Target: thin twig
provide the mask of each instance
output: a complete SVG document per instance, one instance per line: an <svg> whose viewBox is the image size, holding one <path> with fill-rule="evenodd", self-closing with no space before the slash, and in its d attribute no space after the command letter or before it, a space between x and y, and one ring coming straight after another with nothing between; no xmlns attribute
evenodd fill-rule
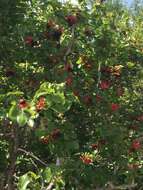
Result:
<svg viewBox="0 0 143 190"><path fill-rule="evenodd" d="M46 189L47 190L51 190L54 184L55 183L51 182L50 183Z"/></svg>
<svg viewBox="0 0 143 190"><path fill-rule="evenodd" d="M0 137L10 137L14 134L10 132L11 133L3 134L5 133L0 133Z"/></svg>
<svg viewBox="0 0 143 190"><path fill-rule="evenodd" d="M19 148L18 151L22 152L29 156L33 158L43 165L47 167L47 163L46 163L36 156L31 152L29 152L21 148Z"/></svg>
<svg viewBox="0 0 143 190"><path fill-rule="evenodd" d="M98 88L100 83L101 77L101 63L99 61L98 68L98 74L97 87Z"/></svg>
<svg viewBox="0 0 143 190"><path fill-rule="evenodd" d="M109 189L112 190L123 190L132 189L136 187L138 185L135 183L127 185L125 185L115 186L112 182L108 182L108 184L107 184Z"/></svg>
<svg viewBox="0 0 143 190"><path fill-rule="evenodd" d="M74 42L75 34L75 25L73 25L72 28L71 39L69 44L68 45L67 50L65 54L63 60L64 58L64 62L68 61L67 60L67 57L71 52Z"/></svg>

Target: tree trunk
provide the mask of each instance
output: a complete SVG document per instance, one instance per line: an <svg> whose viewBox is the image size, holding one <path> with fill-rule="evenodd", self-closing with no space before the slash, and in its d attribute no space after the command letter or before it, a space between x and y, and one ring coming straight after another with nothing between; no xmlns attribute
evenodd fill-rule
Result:
<svg viewBox="0 0 143 190"><path fill-rule="evenodd" d="M10 161L7 172L7 188L5 189L10 190L15 190L14 183L14 176L16 163L18 150L18 141L19 143L18 136L19 138L18 131L18 125L13 125L13 132L12 141L11 141L9 146L10 152L9 150L10 154L9 159Z"/></svg>

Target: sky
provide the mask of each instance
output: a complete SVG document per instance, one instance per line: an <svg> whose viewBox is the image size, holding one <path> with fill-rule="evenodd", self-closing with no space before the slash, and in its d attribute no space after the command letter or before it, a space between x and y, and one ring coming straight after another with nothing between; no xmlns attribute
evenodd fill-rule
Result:
<svg viewBox="0 0 143 190"><path fill-rule="evenodd" d="M130 5L133 1L134 0L126 0L125 2Z"/></svg>

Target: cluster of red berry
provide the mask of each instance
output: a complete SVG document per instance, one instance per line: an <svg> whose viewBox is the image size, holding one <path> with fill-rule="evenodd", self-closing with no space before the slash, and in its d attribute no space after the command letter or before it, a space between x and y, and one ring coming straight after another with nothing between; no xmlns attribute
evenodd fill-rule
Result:
<svg viewBox="0 0 143 190"><path fill-rule="evenodd" d="M133 140L131 144L130 150L129 151L130 153L136 151L138 151L141 147L141 142L138 140Z"/></svg>
<svg viewBox="0 0 143 190"><path fill-rule="evenodd" d="M96 143L91 144L92 151L93 150L99 150L103 145L107 144L106 140L105 139L101 139Z"/></svg>
<svg viewBox="0 0 143 190"><path fill-rule="evenodd" d="M22 99L19 100L19 102L18 106L20 109L24 109L28 107L28 104L26 100L22 98Z"/></svg>
<svg viewBox="0 0 143 190"><path fill-rule="evenodd" d="M43 144L47 144L54 141L55 140L57 140L61 135L61 130L57 128L53 130L50 134L46 136L42 136L40 139L40 140Z"/></svg>
<svg viewBox="0 0 143 190"><path fill-rule="evenodd" d="M44 33L44 37L46 37L46 39L54 40L59 41L62 35L64 30L63 29L63 28L56 24L54 21L50 20L49 20L47 24L46 31Z"/></svg>
<svg viewBox="0 0 143 190"><path fill-rule="evenodd" d="M69 15L65 17L65 18L67 22L70 27L76 24L78 20L76 15Z"/></svg>
<svg viewBox="0 0 143 190"><path fill-rule="evenodd" d="M46 105L46 101L45 97L40 97L40 98L36 104L36 110L39 111L43 110L44 109Z"/></svg>
<svg viewBox="0 0 143 190"><path fill-rule="evenodd" d="M63 33L64 29L58 25L52 20L49 20L46 27L46 31L44 32L44 36L46 39L58 41L58 43ZM34 40L34 38L31 34L30 36L26 36L24 40L26 45L33 47L38 44L36 40ZM75 15L69 15L65 17L66 22L67 22L70 27L76 24L78 19L77 20L77 16Z"/></svg>
<svg viewBox="0 0 143 190"><path fill-rule="evenodd" d="M40 111L44 109L46 105L46 101L45 97L39 97L41 98L37 101L36 106L36 111ZM18 106L21 110L22 109L28 108L29 104L28 103L25 99L21 98L19 101Z"/></svg>
<svg viewBox="0 0 143 190"><path fill-rule="evenodd" d="M82 154L81 154L80 158L84 164L89 165L93 163L94 162L93 155L88 153L84 153Z"/></svg>

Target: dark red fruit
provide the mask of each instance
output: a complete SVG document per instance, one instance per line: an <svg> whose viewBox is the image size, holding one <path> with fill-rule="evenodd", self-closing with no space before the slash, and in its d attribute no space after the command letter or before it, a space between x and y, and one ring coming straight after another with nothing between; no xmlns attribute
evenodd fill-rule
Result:
<svg viewBox="0 0 143 190"><path fill-rule="evenodd" d="M50 136L49 135L47 136L42 136L40 139L41 143L46 144L48 144L50 141Z"/></svg>
<svg viewBox="0 0 143 190"><path fill-rule="evenodd" d="M73 15L67 15L69 16L65 17L66 20L70 27L71 26L72 26L76 24L77 22L77 16Z"/></svg>
<svg viewBox="0 0 143 190"><path fill-rule="evenodd" d="M137 117L138 122L139 121L143 121L143 115L141 115Z"/></svg>
<svg viewBox="0 0 143 190"><path fill-rule="evenodd" d="M58 139L61 135L61 130L57 128L58 129L54 129L54 131L50 134L52 135L50 135L53 140L54 140Z"/></svg>
<svg viewBox="0 0 143 190"><path fill-rule="evenodd" d="M132 163L134 164L128 164L128 168L131 170L133 170L138 169L140 165L136 163Z"/></svg>
<svg viewBox="0 0 143 190"><path fill-rule="evenodd" d="M31 36L27 36L24 41L25 41L25 44L32 46L34 42L33 37Z"/></svg>
<svg viewBox="0 0 143 190"><path fill-rule="evenodd" d="M109 81L101 81L99 85L102 90L105 90L110 88L110 84Z"/></svg>
<svg viewBox="0 0 143 190"><path fill-rule="evenodd" d="M85 97L84 95L83 101L84 99L84 103L87 105L90 105L92 103L92 99L91 96L87 95Z"/></svg>
<svg viewBox="0 0 143 190"><path fill-rule="evenodd" d="M117 111L120 107L120 105L116 103L112 103L111 105L111 109L113 112Z"/></svg>
<svg viewBox="0 0 143 190"><path fill-rule="evenodd" d="M90 70L91 68L92 70L92 64L90 63L86 63L84 66L85 68Z"/></svg>
<svg viewBox="0 0 143 190"><path fill-rule="evenodd" d="M65 64L65 71L69 72L73 71L71 70L73 69L71 64Z"/></svg>
<svg viewBox="0 0 143 190"><path fill-rule="evenodd" d="M71 86L73 82L73 80L72 76L68 76L70 77L66 78L66 84L67 86Z"/></svg>
<svg viewBox="0 0 143 190"><path fill-rule="evenodd" d="M93 163L93 159L92 155L86 154L84 154L80 156L80 158L84 164L88 165Z"/></svg>
<svg viewBox="0 0 143 190"><path fill-rule="evenodd" d="M51 20L50 19L47 23L47 29L54 28L55 26L55 22Z"/></svg>
<svg viewBox="0 0 143 190"><path fill-rule="evenodd" d="M102 98L100 95L96 95L96 100L97 102L101 102Z"/></svg>
<svg viewBox="0 0 143 190"><path fill-rule="evenodd" d="M79 96L79 92L76 90L73 91L74 96L80 97Z"/></svg>
<svg viewBox="0 0 143 190"><path fill-rule="evenodd" d="M133 150L137 150L141 148L141 146L140 141L136 140L134 140L131 145L131 149Z"/></svg>
<svg viewBox="0 0 143 190"><path fill-rule="evenodd" d="M36 110L39 111L43 110L46 105L46 99L44 97L40 97L40 98L37 103L36 106Z"/></svg>
<svg viewBox="0 0 143 190"><path fill-rule="evenodd" d="M101 139L98 141L99 145L106 145L107 143L108 142L104 139Z"/></svg>
<svg viewBox="0 0 143 190"><path fill-rule="evenodd" d="M135 130L135 131L138 130L139 127L136 125L132 125L128 127L130 128L128 129Z"/></svg>
<svg viewBox="0 0 143 190"><path fill-rule="evenodd" d="M97 150L99 147L99 145L95 143L93 144L91 144L91 148L94 150Z"/></svg>
<svg viewBox="0 0 143 190"><path fill-rule="evenodd" d="M21 99L20 98L19 103L18 105L20 109L23 109L27 107L28 105L26 101L27 100Z"/></svg>

